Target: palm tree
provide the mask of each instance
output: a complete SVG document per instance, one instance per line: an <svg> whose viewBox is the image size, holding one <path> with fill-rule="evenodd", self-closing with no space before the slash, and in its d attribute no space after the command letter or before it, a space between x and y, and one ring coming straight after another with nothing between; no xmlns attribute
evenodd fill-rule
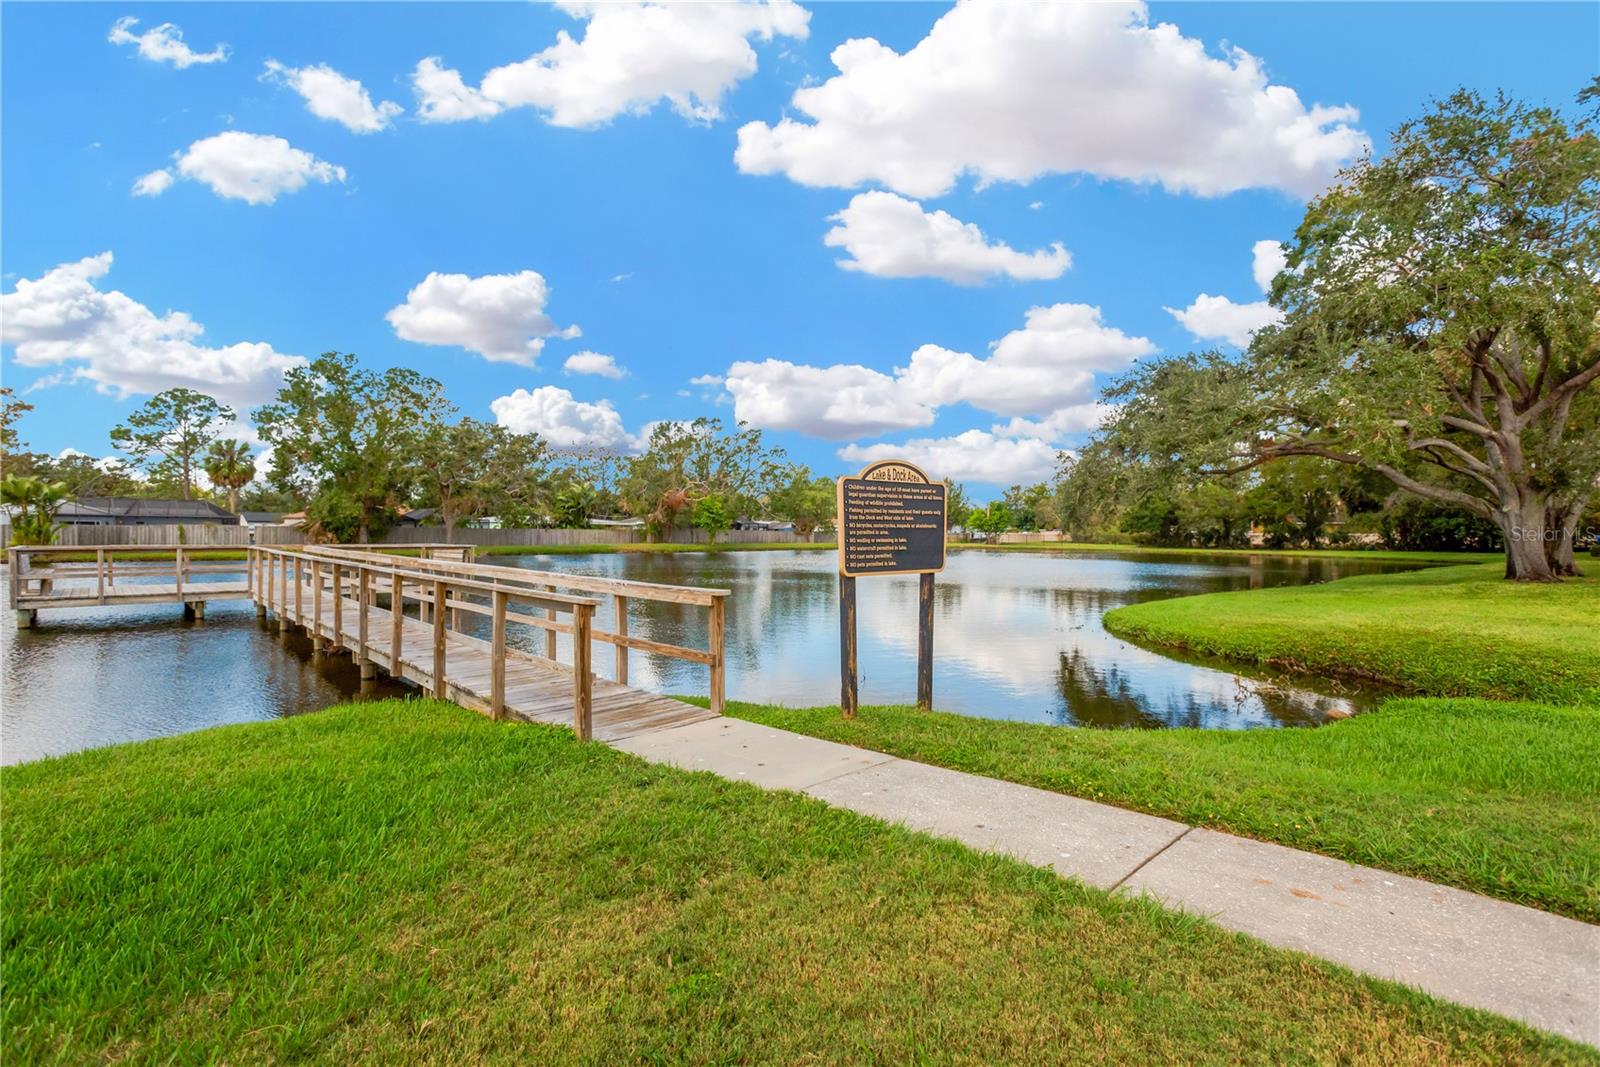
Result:
<svg viewBox="0 0 1600 1067"><path fill-rule="evenodd" d="M256 476L256 464L245 442L235 439L220 439L212 443L204 459L204 469L214 487L226 490L229 510L237 514L238 492Z"/></svg>
<svg viewBox="0 0 1600 1067"><path fill-rule="evenodd" d="M38 477L9 475L0 478L0 502L11 506L15 509L12 521L12 539L16 544L47 545L54 543L56 533L55 516L67 498L67 488L64 482L51 482Z"/></svg>

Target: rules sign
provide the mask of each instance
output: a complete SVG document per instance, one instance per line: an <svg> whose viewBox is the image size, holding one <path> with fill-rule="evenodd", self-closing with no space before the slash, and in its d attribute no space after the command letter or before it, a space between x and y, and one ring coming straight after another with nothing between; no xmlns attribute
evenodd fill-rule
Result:
<svg viewBox="0 0 1600 1067"><path fill-rule="evenodd" d="M837 484L837 506L839 521L839 571L842 576L855 577L885 574L933 574L945 566L946 518L946 485L930 481L922 471L910 463L895 460L873 463L854 477L839 477Z"/></svg>

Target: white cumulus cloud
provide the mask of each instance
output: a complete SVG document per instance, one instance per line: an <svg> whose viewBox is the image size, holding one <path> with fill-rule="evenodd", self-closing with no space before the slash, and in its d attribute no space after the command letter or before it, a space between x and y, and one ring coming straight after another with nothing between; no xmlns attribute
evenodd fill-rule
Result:
<svg viewBox="0 0 1600 1067"><path fill-rule="evenodd" d="M626 376L626 371L618 365L613 356L586 350L571 355L564 361L563 368L567 373L599 376L612 379L620 379Z"/></svg>
<svg viewBox="0 0 1600 1067"><path fill-rule="evenodd" d="M839 223L824 236L826 246L843 248L851 258L836 261L841 268L888 278L934 277L969 286L1001 275L1018 280L1046 280L1060 277L1070 267L1071 257L1060 242L1032 253L1018 252L1002 242L990 242L977 225L961 221L943 210L925 211L919 203L888 192L872 191L855 195L846 208L829 219Z"/></svg>
<svg viewBox="0 0 1600 1067"><path fill-rule="evenodd" d="M195 52L184 42L182 31L174 24L164 23L142 33L132 32L140 19L129 16L118 19L113 25L108 35L108 42L120 45L129 44L136 45L139 56L154 62L164 62L181 69L200 64L208 64L226 61L229 53L227 44L219 44L210 52Z"/></svg>
<svg viewBox="0 0 1600 1067"><path fill-rule="evenodd" d="M576 400L570 391L554 386L543 386L530 390L520 388L491 402L490 407L500 425L518 433L537 433L556 447L632 448L636 441L626 433L622 417L605 398L592 403Z"/></svg>
<svg viewBox="0 0 1600 1067"><path fill-rule="evenodd" d="M932 478L1006 486L1039 482L1050 477L1057 467L1057 449L1042 441L1032 438L1008 438L974 428L950 437L911 439L900 443L851 444L840 449L838 455L844 460L863 464L885 459L906 459L920 467Z"/></svg>
<svg viewBox="0 0 1600 1067"><path fill-rule="evenodd" d="M1094 401L1096 374L1118 371L1157 349L1147 338L1129 335L1104 323L1098 307L1066 303L1029 309L1024 328L1012 331L993 344L987 358L928 344L918 347L905 364L886 373L853 363L820 367L775 360L736 363L729 368L725 385L734 400L736 418L764 428L797 431L837 440L932 424L938 408L963 402L1002 416L1039 416Z"/></svg>
<svg viewBox="0 0 1600 1067"><path fill-rule="evenodd" d="M542 275L531 269L514 274L471 276L432 272L407 294L406 302L390 310L385 317L401 339L424 344L457 346L476 352L491 361L533 365L549 336L576 337L581 333L576 327L559 328L545 311L550 289Z"/></svg>
<svg viewBox="0 0 1600 1067"><path fill-rule="evenodd" d="M1264 294L1270 292L1272 282L1287 266L1286 252L1282 244L1276 241L1268 239L1255 242L1252 249L1252 271L1255 282Z"/></svg>
<svg viewBox="0 0 1600 1067"><path fill-rule="evenodd" d="M820 367L770 359L760 362L738 361L729 368L723 385L734 398L735 418L761 428L797 431L818 437L838 439L929 425L934 419L934 408L898 386L892 377L861 365L843 364Z"/></svg>
<svg viewBox="0 0 1600 1067"><path fill-rule="evenodd" d="M439 57L427 57L419 62L412 75L412 85L418 100L418 113L421 119L430 122L453 122L474 119L484 119L499 113L501 105L484 97L480 92L466 85L458 71L444 68Z"/></svg>
<svg viewBox="0 0 1600 1067"><path fill-rule="evenodd" d="M290 87L304 99L308 110L317 117L337 122L354 132L369 133L386 129L395 117L404 112L400 105L387 101L374 105L371 97L360 81L346 77L326 64L321 64L299 68L288 67L275 60L267 60L262 79Z"/></svg>
<svg viewBox="0 0 1600 1067"><path fill-rule="evenodd" d="M873 181L915 198L942 195L967 173L982 181L1028 182L1050 173L1078 173L1161 185L1170 190L1211 196L1259 186L1312 196L1369 143L1351 107L1306 106L1292 88L1271 83L1260 60L1237 48L1218 58L1169 23L1151 23L1143 3L1011 3L965 0L939 18L924 39L902 54L872 38L846 40L830 54L840 74L794 93L790 109L799 115L740 128L735 163L748 174L782 174L810 186L849 187Z"/></svg>
<svg viewBox="0 0 1600 1067"><path fill-rule="evenodd" d="M1048 442L1056 442L1070 435L1085 433L1097 429L1115 409L1115 405L1109 405L1096 401L1067 405L1050 412L1038 419L1014 417L1004 424L996 424L991 429L994 434L1006 437L1026 437Z"/></svg>
<svg viewBox="0 0 1600 1067"><path fill-rule="evenodd" d="M1281 321L1282 314L1266 301L1236 302L1227 297L1201 293L1186 309L1164 308L1196 338L1202 340L1222 340L1241 348L1248 345L1255 332ZM1263 293L1270 291L1272 280L1286 267L1286 257L1282 244L1271 239L1255 242L1252 249L1252 273L1254 280Z"/></svg>
<svg viewBox="0 0 1600 1067"><path fill-rule="evenodd" d="M326 184L347 179L344 168L319 159L293 146L281 137L233 131L228 131L192 143L186 150L175 154L177 176L201 182L219 196L243 200L251 204L271 204L281 195L296 192L312 181ZM136 195L157 196L173 184L173 174L158 170L140 178L133 189Z"/></svg>
<svg viewBox="0 0 1600 1067"><path fill-rule="evenodd" d="M58 365L70 368L74 378L91 382L102 392L122 397L180 387L195 389L237 407L260 403L273 397L285 371L306 361L301 357L281 354L265 342L243 342L217 348L198 343L204 328L184 312L170 311L161 316L119 291L100 289L95 283L112 269L113 253L106 253L57 266L35 279L18 280L15 290L0 297L0 340L13 347L17 364L34 367Z"/></svg>
<svg viewBox="0 0 1600 1067"><path fill-rule="evenodd" d="M1237 303L1224 296L1215 296L1202 293L1186 308L1166 308L1192 335L1201 340L1223 340L1241 348L1247 346L1256 331L1280 321L1282 315L1266 301Z"/></svg>
<svg viewBox="0 0 1600 1067"><path fill-rule="evenodd" d="M132 189L132 196L153 197L158 196L169 188L176 179L170 170L160 169L146 174L137 179Z"/></svg>
<svg viewBox="0 0 1600 1067"><path fill-rule="evenodd" d="M433 122L485 117L503 108L526 106L537 108L552 125L593 128L625 113L645 113L662 101L693 122L719 119L723 97L734 85L756 72L758 59L749 39L806 38L810 14L791 0L745 0L735 3L588 3L569 0L556 6L585 23L581 39L561 30L555 43L525 60L490 69L476 91L434 58L423 60L413 76L422 118Z"/></svg>

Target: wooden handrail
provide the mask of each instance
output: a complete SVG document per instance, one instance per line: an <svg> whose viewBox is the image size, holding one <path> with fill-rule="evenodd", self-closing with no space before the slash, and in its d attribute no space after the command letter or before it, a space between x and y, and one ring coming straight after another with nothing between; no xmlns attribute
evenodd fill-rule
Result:
<svg viewBox="0 0 1600 1067"><path fill-rule="evenodd" d="M448 577L452 589L488 594L479 605L465 597L444 599L443 609L491 616L494 590L507 588L513 601L561 598L553 591L556 586L612 596L617 620L615 632L589 626L589 639L614 646L616 681L627 685L629 650L636 650L705 665L710 669L709 691L712 709L721 714L726 700L725 637L725 602L730 589L690 587L463 562L412 557L399 564L395 556L371 549L375 546L301 546L306 554L378 567L402 566L406 572ZM627 631L627 601L632 598L702 607L708 610L708 648L703 650L630 636ZM508 619L546 630L546 659L556 659L556 634L575 632L577 623L565 627L556 621L556 608L547 604L545 621L511 612ZM526 587L535 585L550 592L530 594ZM430 604L431 598L418 594L419 601Z"/></svg>

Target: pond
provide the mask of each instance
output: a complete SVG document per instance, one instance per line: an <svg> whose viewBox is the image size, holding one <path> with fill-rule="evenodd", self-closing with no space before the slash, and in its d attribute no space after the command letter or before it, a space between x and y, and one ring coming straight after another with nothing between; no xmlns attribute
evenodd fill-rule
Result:
<svg viewBox="0 0 1600 1067"><path fill-rule="evenodd" d="M1246 728L1305 725L1370 706L1380 694L1327 679L1274 677L1150 651L1113 637L1099 624L1103 613L1122 604L1215 591L1320 582L1351 575L1405 569L1410 565L1372 561L1266 557L961 551L952 554L937 582L935 604L935 706L985 717L1077 726ZM9 611L3 625L3 703L0 707L0 760L12 763L99 745L308 712L357 695L383 696L415 691L387 681L361 683L348 656L311 656L309 641L297 633L284 641L255 619L252 604L213 602L204 621L186 621L175 605L84 611L44 611L40 629L17 631ZM495 557L493 563L666 583L730 587L726 640L729 699L808 706L838 702L837 558L826 550ZM917 579L878 577L858 580L861 703L910 703L915 693ZM633 601L629 631L655 640L704 647L705 611ZM667 693L704 694L705 668L636 652L631 661L631 684ZM595 654L597 673L611 673L610 649ZM597 612L597 624L611 628L609 599ZM512 636L532 649L532 634Z"/></svg>

